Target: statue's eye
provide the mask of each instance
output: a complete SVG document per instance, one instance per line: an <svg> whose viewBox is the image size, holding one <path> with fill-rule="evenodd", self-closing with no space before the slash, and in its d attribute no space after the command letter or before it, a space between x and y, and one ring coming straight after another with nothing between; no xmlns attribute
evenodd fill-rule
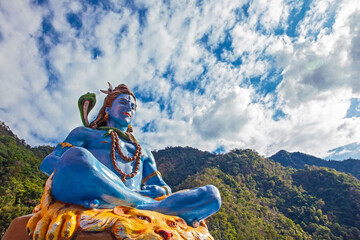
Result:
<svg viewBox="0 0 360 240"><path fill-rule="evenodd" d="M142 216L141 215L137 216L139 219L144 220L150 223L151 223L151 219L149 217L145 216Z"/></svg>
<svg viewBox="0 0 360 240"><path fill-rule="evenodd" d="M171 227L176 227L177 225L177 223L173 221L168 220L167 223L168 226Z"/></svg>

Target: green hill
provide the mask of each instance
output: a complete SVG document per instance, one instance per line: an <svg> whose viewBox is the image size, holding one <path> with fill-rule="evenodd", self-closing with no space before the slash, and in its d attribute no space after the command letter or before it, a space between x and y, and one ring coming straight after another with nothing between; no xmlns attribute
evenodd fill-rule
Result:
<svg viewBox="0 0 360 240"><path fill-rule="evenodd" d="M272 160L264 158L252 150L242 150L236 149L226 154L219 155L187 147L173 147L153 152L160 170L165 180L175 191L210 184L217 186L221 193L223 203L219 212L208 219L208 226L215 239L360 239L360 181L349 175L325 168L309 167L299 170L284 167ZM48 146L32 148L23 141L19 139L2 123L0 127L0 174L1 188L0 209L1 213L0 226L1 237L12 219L18 216L30 213L35 205L39 202L46 177L38 170L42 159L53 149Z"/></svg>
<svg viewBox="0 0 360 240"><path fill-rule="evenodd" d="M40 172L39 167L42 160L48 153L52 151L50 147L43 146L45 147L32 148L26 144L24 140L20 140L3 122L0 122L0 207L1 216L0 221L0 237L4 234L7 227L15 216L25 215L31 213L35 205L39 203L43 190L46 178L46 176Z"/></svg>
<svg viewBox="0 0 360 240"><path fill-rule="evenodd" d="M176 147L163 150L154 153L159 168L166 182L172 181L175 190L210 184L217 186L221 193L223 204L220 212L209 218L209 228L215 239L360 239L360 227L358 223L360 219L360 200L359 196L360 186L359 180L350 175L344 174L331 169L315 167L306 167L303 171L284 167L269 159L263 158L253 150L234 150L227 154L218 155L200 151L188 147L184 148ZM182 170L177 173L182 175L182 180L174 181L176 174L176 169ZM169 160L172 167L168 170ZM207 161L201 160L207 156Z"/></svg>

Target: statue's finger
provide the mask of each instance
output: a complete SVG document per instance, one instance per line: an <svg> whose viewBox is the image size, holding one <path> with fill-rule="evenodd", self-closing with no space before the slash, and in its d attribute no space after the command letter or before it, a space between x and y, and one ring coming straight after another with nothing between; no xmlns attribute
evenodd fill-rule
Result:
<svg viewBox="0 0 360 240"><path fill-rule="evenodd" d="M37 223L35 230L33 234L33 240L44 240L46 235L47 230L50 222L50 219L47 217L46 217L42 219Z"/></svg>
<svg viewBox="0 0 360 240"><path fill-rule="evenodd" d="M61 234L61 239L65 239L66 240L71 239L75 231L77 222L76 217L76 215L72 212L68 212L66 215L64 223L62 227Z"/></svg>
<svg viewBox="0 0 360 240"><path fill-rule="evenodd" d="M35 206L32 213L36 213L40 211L41 209L41 204L37 204L39 205Z"/></svg>
<svg viewBox="0 0 360 240"><path fill-rule="evenodd" d="M54 172L49 176L49 177L47 181L46 182L43 196L42 196L40 204L41 208L45 208L46 206L50 205L50 204L53 200L51 194L52 185Z"/></svg>
<svg viewBox="0 0 360 240"><path fill-rule="evenodd" d="M48 230L46 236L46 240L52 240L57 239L59 238L59 234L65 218L63 214L61 214L54 218L53 219L49 225Z"/></svg>
<svg viewBox="0 0 360 240"><path fill-rule="evenodd" d="M37 223L41 220L41 216L42 217L40 212L39 212L35 214L29 219L29 220L27 224L26 229L27 233L30 238L32 237L35 230Z"/></svg>

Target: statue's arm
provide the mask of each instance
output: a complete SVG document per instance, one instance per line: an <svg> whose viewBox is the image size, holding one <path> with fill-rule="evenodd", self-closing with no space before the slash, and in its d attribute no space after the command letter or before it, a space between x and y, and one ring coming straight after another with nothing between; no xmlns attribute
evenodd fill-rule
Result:
<svg viewBox="0 0 360 240"><path fill-rule="evenodd" d="M164 195L168 195L172 193L171 189L165 182L162 178L160 173L157 169L155 160L151 152L147 150L146 149L143 169L142 186L143 184L142 191L140 191L140 195L141 194L152 197L153 198L159 197Z"/></svg>
<svg viewBox="0 0 360 240"><path fill-rule="evenodd" d="M46 174L49 175L54 171L57 166L62 155L69 149L73 147L84 147L86 138L85 135L85 128L83 127L79 127L74 129L73 129L63 142L58 144L55 148L52 153L51 153L46 157L44 159L40 166L40 170Z"/></svg>

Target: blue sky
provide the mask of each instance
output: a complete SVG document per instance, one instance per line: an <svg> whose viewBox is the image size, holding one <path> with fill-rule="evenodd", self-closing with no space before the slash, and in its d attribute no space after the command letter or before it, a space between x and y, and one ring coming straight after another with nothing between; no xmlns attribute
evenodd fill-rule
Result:
<svg viewBox="0 0 360 240"><path fill-rule="evenodd" d="M97 93L98 103L90 116L94 116L104 96L98 90L107 88L107 81L114 85L125 83L133 90L138 99L138 110L133 124L135 136L149 149L161 149L167 146L189 146L209 151L225 152L235 148L252 148L266 157L282 149L303 152L321 157L343 158L356 157L360 148L360 5L359 0L323 0L301 1L287 0L217 1L176 0L170 1L124 1L102 0L57 1L53 0L13 1L0 0L0 77L2 85L0 92L0 119L10 126L16 134L32 145L55 144L62 141L71 129L81 124L77 106L78 97L87 92Z"/></svg>

